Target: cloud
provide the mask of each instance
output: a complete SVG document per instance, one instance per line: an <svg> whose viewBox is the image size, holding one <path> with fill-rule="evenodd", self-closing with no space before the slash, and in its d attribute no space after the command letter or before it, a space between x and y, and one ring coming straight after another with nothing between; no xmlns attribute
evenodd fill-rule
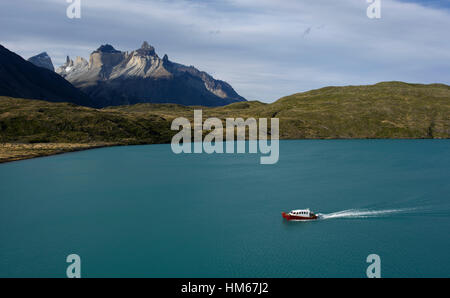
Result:
<svg viewBox="0 0 450 298"><path fill-rule="evenodd" d="M146 39L155 47L160 56L167 53L171 60L196 67L230 83L242 95L249 99L271 101L291 93L332 85L364 84L390 80L399 80L425 83L438 82L450 84L450 43L447 32L450 27L450 13L448 9L435 6L424 6L419 3L382 0L382 18L378 20L368 19L366 15L367 4L365 0L332 1L320 0L195 0L82 0L82 19L72 21L66 17L65 11L68 4L63 0L42 0L39 6L28 0L2 1L0 5L0 43L27 58L45 50L51 55L56 65L63 63L66 55L86 57L101 44L110 43L120 50L134 50Z"/></svg>

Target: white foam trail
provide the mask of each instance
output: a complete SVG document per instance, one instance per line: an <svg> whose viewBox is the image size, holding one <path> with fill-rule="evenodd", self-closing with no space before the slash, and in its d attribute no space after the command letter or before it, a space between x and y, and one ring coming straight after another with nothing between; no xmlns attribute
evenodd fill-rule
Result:
<svg viewBox="0 0 450 298"><path fill-rule="evenodd" d="M317 213L319 219L324 219L347 218L369 218L385 216L395 214L401 213L413 210L414 209L394 209L378 210L356 209L350 209L327 214Z"/></svg>

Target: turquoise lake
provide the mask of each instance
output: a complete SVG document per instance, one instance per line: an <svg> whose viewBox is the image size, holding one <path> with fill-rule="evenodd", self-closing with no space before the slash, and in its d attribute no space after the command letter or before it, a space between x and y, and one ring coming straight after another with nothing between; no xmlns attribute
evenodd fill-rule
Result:
<svg viewBox="0 0 450 298"><path fill-rule="evenodd" d="M73 253L81 257L82 277L366 277L368 254L377 254L381 257L381 277L450 277L450 140L356 140L304 141L280 141L280 159L276 165L259 165L260 154L173 154L169 145L130 146L105 148L8 163L0 165L0 277L66 277L66 256ZM322 215L320 220L308 222L285 222L280 212L307 207Z"/></svg>

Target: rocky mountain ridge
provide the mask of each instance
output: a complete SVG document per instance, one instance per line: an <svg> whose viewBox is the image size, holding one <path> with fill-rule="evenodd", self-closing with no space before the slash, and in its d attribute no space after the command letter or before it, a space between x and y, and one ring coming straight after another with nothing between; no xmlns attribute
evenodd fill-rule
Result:
<svg viewBox="0 0 450 298"><path fill-rule="evenodd" d="M166 54L161 60L154 48L145 41L140 48L131 52L124 52L117 50L109 44L103 45L91 53L89 61L78 56L74 61L68 57L65 64L55 70L56 72L80 89L91 96L99 107L142 103L174 103L186 105L223 106L234 102L245 101L228 83L215 79L205 72L199 70L192 66L187 66L170 61Z"/></svg>

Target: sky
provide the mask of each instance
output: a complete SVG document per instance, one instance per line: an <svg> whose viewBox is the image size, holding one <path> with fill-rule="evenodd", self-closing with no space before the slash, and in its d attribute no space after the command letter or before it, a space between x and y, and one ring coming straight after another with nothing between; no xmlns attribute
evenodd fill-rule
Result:
<svg viewBox="0 0 450 298"><path fill-rule="evenodd" d="M51 57L55 66L62 65L67 55L73 58L77 56L88 58L90 53L102 44L112 44L117 50L130 51L139 48L144 40L154 46L159 56L168 55L171 61L191 65L231 84L236 91L247 99L272 102L283 96L327 86L357 85L396 80L417 83L439 83L450 84L450 0L381 0L381 19L369 19L365 12L370 4L365 0L113 0L81 0L81 19L69 19L66 14L67 0L1 0L0 6L0 43L26 59L45 50Z"/></svg>

